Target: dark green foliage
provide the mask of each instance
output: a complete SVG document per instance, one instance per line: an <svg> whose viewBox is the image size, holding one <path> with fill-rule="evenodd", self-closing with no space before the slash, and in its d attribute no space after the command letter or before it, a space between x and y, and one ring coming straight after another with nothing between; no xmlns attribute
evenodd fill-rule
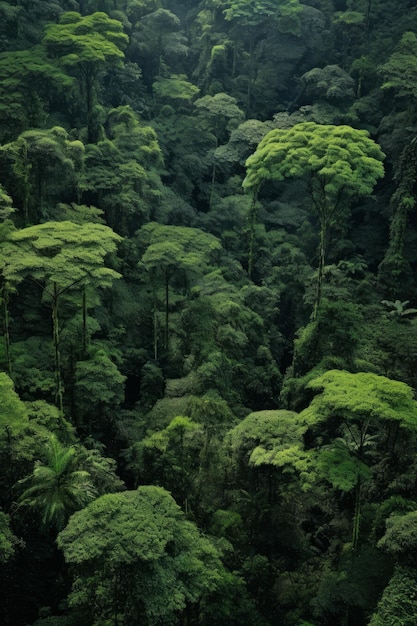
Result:
<svg viewBox="0 0 417 626"><path fill-rule="evenodd" d="M170 626L274 626L349 626L414 624L417 439L417 298L417 221L415 213L416 56L415 11L410 0L212 0L12 0L0 2L0 418L0 622L8 626Z"/></svg>
<svg viewBox="0 0 417 626"><path fill-rule="evenodd" d="M404 567L398 566L383 593L376 610L369 623L370 626L394 626L399 623L402 626L411 626L415 623L416 613L415 586L416 584L416 573L414 568Z"/></svg>

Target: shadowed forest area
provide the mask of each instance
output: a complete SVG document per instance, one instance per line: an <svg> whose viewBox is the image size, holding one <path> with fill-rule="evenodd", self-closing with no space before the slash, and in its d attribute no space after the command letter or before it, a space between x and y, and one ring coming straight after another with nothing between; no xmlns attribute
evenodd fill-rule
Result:
<svg viewBox="0 0 417 626"><path fill-rule="evenodd" d="M417 145L417 5L408 0L17 0L0 4L0 623L5 626L415 626L417 622Z"/></svg>

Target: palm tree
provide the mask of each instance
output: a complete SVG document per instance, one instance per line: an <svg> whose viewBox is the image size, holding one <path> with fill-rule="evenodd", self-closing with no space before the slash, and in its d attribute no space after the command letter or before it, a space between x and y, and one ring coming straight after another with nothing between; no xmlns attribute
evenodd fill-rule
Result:
<svg viewBox="0 0 417 626"><path fill-rule="evenodd" d="M77 469L79 461L76 447L62 445L55 436L51 435L45 449L44 462L36 461L33 473L18 483L26 487L19 499L19 503L33 508L39 511L44 525L53 527L58 531L63 529L72 513L82 508L98 496L89 472Z"/></svg>

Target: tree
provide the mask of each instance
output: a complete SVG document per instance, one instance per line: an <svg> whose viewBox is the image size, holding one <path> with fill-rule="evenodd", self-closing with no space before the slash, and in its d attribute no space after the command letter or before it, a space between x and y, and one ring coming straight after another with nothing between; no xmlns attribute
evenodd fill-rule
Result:
<svg viewBox="0 0 417 626"><path fill-rule="evenodd" d="M76 224L68 222L48 222L12 232L7 241L2 244L4 259L2 270L3 278L12 286L16 285L24 279L29 278L41 286L45 298L51 305L56 387L56 401L59 408L63 409L63 387L62 382L60 348L59 304L61 297L70 290L84 288L88 285L95 287L108 287L119 275L116 271L104 266L103 260L106 255L115 251L120 238L109 227L99 224ZM83 315L84 322L87 315Z"/></svg>
<svg viewBox="0 0 417 626"><path fill-rule="evenodd" d="M280 33L287 33L300 34L300 14L302 7L298 0L229 0L225 3L226 7L223 12L226 20L232 23L231 34L239 43L247 37L247 52L248 60L245 77L247 83L246 100L246 116L252 115L252 108L253 88L258 67L255 58L255 49L257 41L264 39L267 26L272 23Z"/></svg>
<svg viewBox="0 0 417 626"><path fill-rule="evenodd" d="M357 197L370 195L376 183L384 174L383 163L384 155L380 148L369 136L367 131L354 129L349 126L320 125L313 122L304 122L296 125L289 129L274 129L263 138L254 154L246 160L247 173L243 185L244 189L252 193L254 204L261 186L265 182L282 181L288 178L300 178L307 183L310 196L320 224L317 288L314 310L315 318L320 304L325 259L329 248L331 231L335 229L344 230L348 207Z"/></svg>
<svg viewBox="0 0 417 626"><path fill-rule="evenodd" d="M84 103L88 133L87 140L91 143L96 140L94 110L97 100L97 91L99 74L109 66L121 66L124 58L123 49L128 41L128 37L123 31L123 25L117 20L112 19L102 12L98 12L82 17L78 12L68 12L63 15L58 24L49 24L46 29L46 33L43 42L51 58L58 58L61 65L74 74L79 82L80 93Z"/></svg>
<svg viewBox="0 0 417 626"><path fill-rule="evenodd" d="M0 58L0 112L1 116L0 135L2 141L14 141L19 133L30 128L36 128L45 122L47 115L47 104L55 94L70 93L73 87L74 78L58 67L53 59L48 58L45 48L39 44L27 49L1 53Z"/></svg>
<svg viewBox="0 0 417 626"><path fill-rule="evenodd" d="M11 162L12 178L14 182L15 193L23 210L25 225L43 220L47 217L51 217L51 208L46 206L46 200L50 199L51 205L56 197L63 193L68 198L72 200L77 193L83 168L84 152L84 145L79 140L71 141L64 128L56 126L46 130L41 129L25 131L14 141L1 147L0 152Z"/></svg>
<svg viewBox="0 0 417 626"><path fill-rule="evenodd" d="M393 576L384 591L376 609L371 618L368 626L413 626L415 622L417 610L417 603L415 591L417 582L417 577L415 567L396 566Z"/></svg>
<svg viewBox="0 0 417 626"><path fill-rule="evenodd" d="M168 492L160 487L142 486L136 490L102 496L71 517L67 526L58 536L58 546L64 552L65 560L72 565L75 578L72 592L69 599L72 606L82 607L92 620L106 620L112 624L144 623L150 626L161 624L178 624L187 606L195 605L203 597L215 589L222 577L223 569L218 551L185 516Z"/></svg>
<svg viewBox="0 0 417 626"><path fill-rule="evenodd" d="M378 275L379 285L391 296L406 295L412 290L412 273L410 264L405 254L404 247L409 215L414 209L416 201L416 195L414 189L417 176L417 162L416 153L417 143L415 137L403 148L396 175L398 186L391 198L391 204L393 208L393 213L390 225L389 244L379 268Z"/></svg>
<svg viewBox="0 0 417 626"><path fill-rule="evenodd" d="M417 35L413 32L405 32L396 50L385 64L380 67L380 72L384 78L382 89L392 89L398 97L411 97L414 102L417 97L416 81L417 79Z"/></svg>
<svg viewBox="0 0 417 626"><path fill-rule="evenodd" d="M19 499L20 506L27 506L39 510L43 524L48 527L53 527L59 530L63 529L72 513L95 499L97 493L88 472L78 468L77 449L73 446L65 446L52 434L44 449L44 461L37 461L32 474L19 482L19 486L25 488Z"/></svg>
<svg viewBox="0 0 417 626"><path fill-rule="evenodd" d="M243 121L244 114L238 106L236 99L225 93L217 93L213 96L207 95L195 101L194 105L198 115L202 120L205 127L214 135L216 142L216 149L220 142L224 141L228 136L231 130ZM213 157L213 162L211 178L211 187L209 205L211 207L213 198L213 194L216 177L216 161Z"/></svg>
<svg viewBox="0 0 417 626"><path fill-rule="evenodd" d="M122 375L117 367L105 350L90 350L89 359L78 361L76 365L74 386L76 418L79 425L87 426L90 432L99 430L103 428L102 419L109 419L112 415L111 409L120 406L124 399L124 384L126 377Z"/></svg>
<svg viewBox="0 0 417 626"><path fill-rule="evenodd" d="M106 125L107 137L97 143L86 146L85 171L83 195L88 203L94 204L105 212L107 224L122 235L132 235L142 224L147 222L159 203L162 185L160 179L162 167L162 157L156 134L153 128L142 124L130 106L121 106L109 111Z"/></svg>
<svg viewBox="0 0 417 626"><path fill-rule="evenodd" d="M17 480L32 471L34 459L54 431L59 432L68 436L69 426L65 421L60 419L57 409L41 402L33 405L25 404L19 397L14 388L13 380L6 374L0 371L0 457L1 461L0 478L0 504L6 511L16 496L13 488Z"/></svg>
<svg viewBox="0 0 417 626"><path fill-rule="evenodd" d="M158 76L167 77L169 68L174 62L178 67L178 61L186 57L188 50L186 38L178 32L180 28L180 19L171 11L161 7L143 16L139 22L139 26L132 36L132 48L131 53L143 71L145 83L150 87Z"/></svg>
<svg viewBox="0 0 417 626"><path fill-rule="evenodd" d="M299 414L311 424L339 423L338 433L343 437L323 447L323 451L319 456L319 466L329 482L338 488L348 491L355 489L355 506L352 533L352 550L357 549L359 538L363 482L370 476L367 466L372 457L368 453L372 452L373 440L381 428L383 421L395 428L396 423L406 431L414 434L417 430L417 404L411 388L404 383L371 373L362 372L352 373L341 370L329 370L324 374L310 381L307 386L317 393L308 407Z"/></svg>
<svg viewBox="0 0 417 626"><path fill-rule="evenodd" d="M10 559L14 553L16 545L19 542L12 532L9 524L10 520L9 516L4 513L0 509L0 566L2 565Z"/></svg>
<svg viewBox="0 0 417 626"><path fill-rule="evenodd" d="M168 350L169 340L169 285L171 277L177 272L184 272L187 278L209 271L217 253L221 250L221 245L217 238L196 228L162 225L152 222L143 227L138 233L138 237L141 247L145 248L140 264L155 277L159 274L163 275L165 320L164 327L164 347ZM154 355L157 359L157 327L154 326ZM156 307L155 309L155 325L156 323Z"/></svg>

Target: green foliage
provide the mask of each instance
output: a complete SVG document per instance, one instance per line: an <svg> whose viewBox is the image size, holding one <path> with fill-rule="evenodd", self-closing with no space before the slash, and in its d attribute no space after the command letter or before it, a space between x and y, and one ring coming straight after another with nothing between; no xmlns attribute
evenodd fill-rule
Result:
<svg viewBox="0 0 417 626"><path fill-rule="evenodd" d="M366 464L352 456L351 452L345 441L336 439L334 443L321 449L318 458L318 470L335 489L348 492L354 489L358 482L365 481L370 478L370 470Z"/></svg>
<svg viewBox="0 0 417 626"><path fill-rule="evenodd" d="M13 382L5 372L0 372L0 443L2 447L6 445L10 437L15 437L22 435L29 423L28 412L26 407L15 391Z"/></svg>
<svg viewBox="0 0 417 626"><path fill-rule="evenodd" d="M416 572L414 567L405 567L397 566L391 579L384 591L376 609L369 622L369 626L413 626L415 619L417 609L417 605L415 597L415 588L417 579Z"/></svg>
<svg viewBox="0 0 417 626"><path fill-rule="evenodd" d="M219 241L214 236L195 228L176 226L162 225L152 222L144 226L138 234L140 245L147 246L141 261L147 269L160 270L168 273L177 268L186 270L191 273L207 271L221 248Z"/></svg>
<svg viewBox="0 0 417 626"><path fill-rule="evenodd" d="M223 11L225 15L225 19L231 21L235 20L240 25L249 26L253 27L271 19L276 19L280 32L290 32L295 34L299 34L300 28L300 21L299 17L302 7L297 0L250 0L249 2L244 0L233 0L225 4L227 8Z"/></svg>
<svg viewBox="0 0 417 626"><path fill-rule="evenodd" d="M256 151L246 162L247 172L243 185L246 191L256 191L262 183L270 181L281 181L287 178L304 178L311 174L319 185L313 189L313 199L319 203L321 193L328 202L335 202L338 194L342 193L348 196L369 195L377 181L384 173L382 162L384 155L378 145L370 138L368 132L345 126L319 125L312 122L305 122L288 129L275 129L269 132L260 143Z"/></svg>
<svg viewBox="0 0 417 626"><path fill-rule="evenodd" d="M0 566L6 562L11 558L14 553L17 542L17 538L13 534L10 528L9 523L9 516L4 513L0 510Z"/></svg>
<svg viewBox="0 0 417 626"><path fill-rule="evenodd" d="M354 98L354 89L355 83L352 77L340 67L336 65L329 65L322 68L314 68L303 75L302 79L306 86L307 93L316 97L320 100L323 99L331 102L341 100L345 102Z"/></svg>
<svg viewBox="0 0 417 626"><path fill-rule="evenodd" d="M116 365L105 351L100 349L91 352L89 360L79 360L76 365L74 386L76 418L79 424L88 424L90 429L99 426L100 417L110 417L115 409L124 401L124 384L126 377L121 374Z"/></svg>
<svg viewBox="0 0 417 626"><path fill-rule="evenodd" d="M99 63L111 64L120 62L123 57L123 53L121 49L125 47L128 41L127 35L123 31L122 24L102 12L96 12L86 16L82 16L76 12L67 12L61 18L59 24L48 24L43 42L51 56L58 57L64 66L69 67L90 63L95 65Z"/></svg>
<svg viewBox="0 0 417 626"><path fill-rule="evenodd" d="M103 286L110 286L112 281L119 276L117 272L103 266L103 258L108 254L115 251L120 238L109 227L99 224L77 224L67 221L62 222L49 222L14 231L10 236L8 244L4 244L4 255L2 272L5 279L11 283L17 283L29 275L37 281L42 282L47 286L54 282L61 289L69 288L81 282L96 281Z"/></svg>
<svg viewBox="0 0 417 626"><path fill-rule="evenodd" d="M198 114L202 119L207 127L215 136L218 144L227 136L227 131L230 131L243 121L243 113L237 105L236 99L223 92L218 93L213 96L207 95L195 101L194 105Z"/></svg>
<svg viewBox="0 0 417 626"><path fill-rule="evenodd" d="M65 525L70 515L76 510L84 506L95 498L96 492L88 472L78 469L76 449L73 445L68 447L61 444L55 436L51 435L43 452L44 461L37 461L32 474L19 482L19 486L25 488L19 499L20 505L31 507L39 511L43 524L61 530Z"/></svg>
<svg viewBox="0 0 417 626"><path fill-rule="evenodd" d="M378 542L378 546L393 556L402 563L407 563L413 565L417 551L417 511L411 511L403 515L394 514L387 518L386 523L386 531L384 535Z"/></svg>
<svg viewBox="0 0 417 626"><path fill-rule="evenodd" d="M384 173L382 162L385 156L378 145L371 139L366 131L355 129L349 126L320 125L313 122L304 122L287 129L278 128L271 131L263 138L254 154L249 157L246 162L247 173L243 183L244 189L253 194L254 202L262 184L266 182L283 181L288 178L300 178L308 184L313 206L319 218L320 228L319 259L317 281L317 291L314 306L314 317L317 317L321 298L324 268L332 230L343 231L347 216L347 207L356 197L369 195L378 180Z"/></svg>
<svg viewBox="0 0 417 626"><path fill-rule="evenodd" d="M96 12L90 15L82 16L76 12L69 12L64 14L58 24L48 24L43 41L49 56L59 59L59 64L78 79L81 97L84 102L84 107L88 132L88 142L92 142L97 139L97 132L94 108L97 98L97 83L100 71L108 67L122 67L122 62L124 58L123 49L128 44L128 37L123 31L123 25L117 20L112 19L103 12Z"/></svg>
<svg viewBox="0 0 417 626"><path fill-rule="evenodd" d="M326 420L333 416L348 420L356 419L389 420L397 421L404 427L411 430L415 430L417 426L417 405L412 389L404 383L371 373L360 372L354 373L338 370L330 370L310 382L307 387L319 393L313 399L309 407L300 414L307 420Z"/></svg>
<svg viewBox="0 0 417 626"><path fill-rule="evenodd" d="M226 445L230 447L235 463L247 463L255 468L265 466L280 468L283 474L298 476L304 489L308 488L315 479L314 462L314 455L304 450L303 437L310 424L293 411L277 410L275 411L261 411L250 414L228 433Z"/></svg>
<svg viewBox="0 0 417 626"><path fill-rule="evenodd" d="M155 95L158 98L163 102L166 101L174 103L172 104L187 103L191 103L196 98L200 91L198 87L187 81L185 75L172 75L168 78L158 77L152 87Z"/></svg>
<svg viewBox="0 0 417 626"><path fill-rule="evenodd" d="M142 125L137 116L130 106L121 106L109 111L107 123L107 138L86 147L85 176L83 183L83 191L89 199L93 199L94 204L104 211L108 225L119 233L132 235L143 223L147 222L151 213L159 202L161 183L159 177L162 165L162 157L155 131L149 126Z"/></svg>
<svg viewBox="0 0 417 626"><path fill-rule="evenodd" d="M84 146L79 140L71 141L64 128L57 126L47 130L29 130L21 133L16 140L1 147L1 152L11 163L13 186L16 190L20 208L23 210L25 223L43 221L51 215L51 206L65 187L67 194L71 187L75 196L83 166Z"/></svg>
<svg viewBox="0 0 417 626"><path fill-rule="evenodd" d="M59 67L52 59L48 58L46 51L40 44L26 49L0 53L0 111L1 115L0 136L2 140L11 141L15 140L18 134L30 127L36 127L43 124L47 116L47 106L49 99L52 95L66 90L71 93L73 86L74 79Z"/></svg>
<svg viewBox="0 0 417 626"><path fill-rule="evenodd" d="M412 32L404 33L396 50L385 64L380 67L380 71L385 79L381 89L390 89L394 90L397 96L416 98L417 94L415 86L415 81L417 77L417 36Z"/></svg>
<svg viewBox="0 0 417 626"><path fill-rule="evenodd" d="M223 571L218 552L208 540L200 534L195 525L187 520L168 492L159 487L142 486L135 491L106 495L99 498L85 509L72 516L67 527L58 535L58 545L63 550L66 561L72 564L76 578L71 598L72 605L81 606L96 619L105 619L117 614L121 624L127 624L141 616L149 625L177 623L177 616L185 609L186 603L194 604L217 587L222 576ZM123 587L119 588L116 582L123 579Z"/></svg>

